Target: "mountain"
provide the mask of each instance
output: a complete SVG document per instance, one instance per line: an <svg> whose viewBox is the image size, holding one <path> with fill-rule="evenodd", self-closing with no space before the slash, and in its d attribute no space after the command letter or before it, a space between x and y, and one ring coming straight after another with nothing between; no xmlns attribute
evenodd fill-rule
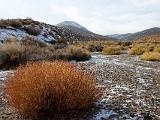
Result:
<svg viewBox="0 0 160 120"><path fill-rule="evenodd" d="M89 40L95 40L93 39L98 40L116 40L107 36L105 36L99 35L90 31L84 27L77 23L73 21L65 21L63 22L62 22L56 25L57 27L61 27L65 29L68 29L72 31L72 33L79 35L80 35L84 38L88 39Z"/></svg>
<svg viewBox="0 0 160 120"><path fill-rule="evenodd" d="M72 29L72 27L81 29L85 31L88 31L86 28L77 23L73 21L66 21L62 22L56 25L57 26L62 27L66 27Z"/></svg>
<svg viewBox="0 0 160 120"><path fill-rule="evenodd" d="M160 35L160 28L159 27L155 27L153 28L152 28L142 31L134 33L121 34L117 34L109 35L107 36L110 37L115 38L120 40L131 41L144 37L150 35L156 35L156 34Z"/></svg>
<svg viewBox="0 0 160 120"><path fill-rule="evenodd" d="M159 34L154 34L152 35L148 35L134 40L134 42L140 42L141 43L146 42L144 43L149 42L160 43L160 34L158 35Z"/></svg>
<svg viewBox="0 0 160 120"><path fill-rule="evenodd" d="M45 42L53 43L59 40L66 41L71 41L88 40L114 40L111 38L107 37L96 34L87 30L87 29L80 25L74 22L67 21L59 24L57 25L51 25L33 20L28 18L26 19L14 19L0 20L0 41L4 40L5 39L13 37L17 37L20 40L26 37L26 36Z"/></svg>

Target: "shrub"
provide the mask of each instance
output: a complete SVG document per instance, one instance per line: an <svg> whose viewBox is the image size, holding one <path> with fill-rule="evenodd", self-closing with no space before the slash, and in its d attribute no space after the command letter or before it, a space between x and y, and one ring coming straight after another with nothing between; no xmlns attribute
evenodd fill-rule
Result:
<svg viewBox="0 0 160 120"><path fill-rule="evenodd" d="M103 50L103 46L102 45L98 45L90 44L92 45L88 45L87 49L92 52L101 52Z"/></svg>
<svg viewBox="0 0 160 120"><path fill-rule="evenodd" d="M32 61L47 60L51 60L51 59L53 55L52 51L51 51L46 47L41 47L32 45L34 46L32 46L28 45L30 46L24 46L24 54L26 58L27 61Z"/></svg>
<svg viewBox="0 0 160 120"><path fill-rule="evenodd" d="M7 59L4 60L7 60L2 62L4 63L0 65L0 67L2 67L6 65L9 66L15 66L19 64L19 63L23 63L24 61L24 60L22 56L23 56L24 49L22 45L18 42L10 42L8 43L3 43L5 44L1 45L0 50L0 55L5 56L6 56Z"/></svg>
<svg viewBox="0 0 160 120"><path fill-rule="evenodd" d="M23 45L29 45L33 46L46 47L48 45L46 43L39 40L34 39L30 37L27 36L21 41Z"/></svg>
<svg viewBox="0 0 160 120"><path fill-rule="evenodd" d="M22 24L20 20L18 19L9 19L5 20L1 19L0 22L0 28L5 28L7 26L11 26L15 28L19 28L22 27Z"/></svg>
<svg viewBox="0 0 160 120"><path fill-rule="evenodd" d="M102 52L104 55L117 55L121 54L121 50L120 47L115 46L111 46L109 47L105 47Z"/></svg>
<svg viewBox="0 0 160 120"><path fill-rule="evenodd" d="M154 48L154 51L160 53L160 46L158 46Z"/></svg>
<svg viewBox="0 0 160 120"><path fill-rule="evenodd" d="M62 50L57 50L53 52L53 56L52 56L51 60L63 60L67 61L72 60L72 55L64 50L65 49L60 49Z"/></svg>
<svg viewBox="0 0 160 120"><path fill-rule="evenodd" d="M150 51L148 47L144 45L134 45L129 51L128 53L131 55L140 55L144 53L145 52Z"/></svg>
<svg viewBox="0 0 160 120"><path fill-rule="evenodd" d="M2 18L0 21L0 28L5 28L6 27L6 23Z"/></svg>
<svg viewBox="0 0 160 120"><path fill-rule="evenodd" d="M71 59L73 60L80 61L88 60L92 57L91 56L88 50L84 49L80 47L69 46L71 47L67 48L67 53L71 55Z"/></svg>
<svg viewBox="0 0 160 120"><path fill-rule="evenodd" d="M40 30L39 26L35 25L29 25L25 27L25 31L31 35L37 36L38 35L41 33L41 28Z"/></svg>
<svg viewBox="0 0 160 120"><path fill-rule="evenodd" d="M99 91L96 87L95 83L91 74L87 73L86 73L80 68L79 68L72 64L65 62L60 62L57 61L53 62L40 62L30 63L25 66L20 66L14 74L13 76L9 77L5 84L6 86L5 90L6 94L6 98L9 104L17 110L18 112L26 117L29 117L34 118L51 114L65 112L75 110L83 110L89 108L100 96Z"/></svg>
<svg viewBox="0 0 160 120"><path fill-rule="evenodd" d="M10 38L6 38L2 41L5 45L6 42L7 44L12 43L18 43L19 42L17 38L16 37L12 37Z"/></svg>
<svg viewBox="0 0 160 120"><path fill-rule="evenodd" d="M7 20L9 21L9 25L13 27L18 28L22 27L22 24L20 20L16 19L11 19L13 20Z"/></svg>
<svg viewBox="0 0 160 120"><path fill-rule="evenodd" d="M22 44L14 38L10 40L7 40L1 45L0 50L0 60L1 58L0 64L0 68L4 68L7 69L16 67L20 64L24 64L28 62L26 61L32 61L45 60L49 60L51 59L53 54L51 50L47 47L41 47L39 43L38 42L30 41L29 40L29 44L31 42L35 43L32 45L28 44L28 42L24 42L23 40L23 44Z"/></svg>
<svg viewBox="0 0 160 120"><path fill-rule="evenodd" d="M16 42L13 42L9 43L5 43L1 46L0 51L10 56L10 58L14 58L18 56L22 53L23 49L24 48L20 45L21 44L17 42L15 43Z"/></svg>
<svg viewBox="0 0 160 120"><path fill-rule="evenodd" d="M23 19L19 20L21 21L23 25L29 25L33 23L34 22L32 18L25 18L27 19Z"/></svg>
<svg viewBox="0 0 160 120"><path fill-rule="evenodd" d="M119 45L122 46L128 46L132 45L132 42L120 42Z"/></svg>
<svg viewBox="0 0 160 120"><path fill-rule="evenodd" d="M143 55L141 57L142 60L149 61L160 61L160 53L156 52L147 52L143 53Z"/></svg>

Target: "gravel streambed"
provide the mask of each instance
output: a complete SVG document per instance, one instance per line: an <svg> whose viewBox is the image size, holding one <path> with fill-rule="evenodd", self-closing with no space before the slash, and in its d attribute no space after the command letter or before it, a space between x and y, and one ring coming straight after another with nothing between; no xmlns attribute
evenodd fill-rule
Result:
<svg viewBox="0 0 160 120"><path fill-rule="evenodd" d="M103 96L101 100L95 104L99 107L94 108L87 112L86 111L73 115L59 115L53 120L112 120L160 120L160 62L145 62L140 60L138 56L134 56L124 55L105 56L100 54L93 54L91 60L84 62L79 62L84 68L86 70L92 71L98 83L98 87L102 88L103 92ZM4 87L4 81L8 74L12 73L12 71L1 71L0 74L0 120L25 120L15 113L10 107L6 105L3 95Z"/></svg>

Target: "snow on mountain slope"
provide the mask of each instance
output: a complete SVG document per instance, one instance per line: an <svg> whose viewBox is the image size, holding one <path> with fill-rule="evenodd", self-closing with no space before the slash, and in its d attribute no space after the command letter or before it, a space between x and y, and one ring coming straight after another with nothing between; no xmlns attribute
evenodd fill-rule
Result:
<svg viewBox="0 0 160 120"><path fill-rule="evenodd" d="M80 29L87 30L86 28L77 23L73 21L66 21L62 22L56 25L60 27L64 27L68 26L69 27L70 26L75 27Z"/></svg>

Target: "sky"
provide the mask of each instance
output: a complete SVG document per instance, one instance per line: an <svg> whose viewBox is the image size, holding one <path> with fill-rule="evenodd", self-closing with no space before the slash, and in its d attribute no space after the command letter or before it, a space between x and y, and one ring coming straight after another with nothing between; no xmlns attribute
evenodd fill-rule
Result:
<svg viewBox="0 0 160 120"><path fill-rule="evenodd" d="M113 34L118 34L134 32L140 31L146 29L153 27L160 27L160 0L0 0L0 19L24 18L29 17L35 20L47 23L53 25L57 24L64 21L74 21L80 24L90 30L96 33L104 35Z"/></svg>

